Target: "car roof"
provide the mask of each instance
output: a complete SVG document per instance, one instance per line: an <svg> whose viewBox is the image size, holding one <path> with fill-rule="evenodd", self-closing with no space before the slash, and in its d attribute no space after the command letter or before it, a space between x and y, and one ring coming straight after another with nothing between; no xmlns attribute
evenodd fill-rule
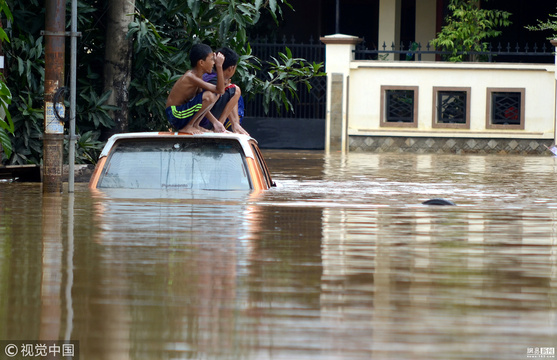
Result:
<svg viewBox="0 0 557 360"><path fill-rule="evenodd" d="M137 139L141 140L156 139L162 139L166 138L171 139L183 138L200 139L205 139L209 138L214 139L236 139L241 145L246 157L255 158L251 147L249 141L258 142L254 139L247 135L232 133L214 133L210 132L194 135L188 133L168 132L136 132L132 133L123 133L114 135L109 138L100 155L99 158L106 157L116 142L123 139Z"/></svg>

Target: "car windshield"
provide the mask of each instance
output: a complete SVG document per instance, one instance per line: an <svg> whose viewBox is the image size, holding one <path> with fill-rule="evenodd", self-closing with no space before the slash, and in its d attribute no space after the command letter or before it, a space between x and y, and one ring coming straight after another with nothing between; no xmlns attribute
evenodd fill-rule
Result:
<svg viewBox="0 0 557 360"><path fill-rule="evenodd" d="M140 141L136 140L122 141L116 145L108 159L99 182L98 188L122 188L165 189L174 188L216 190L247 190L251 188L247 172L245 159L240 145L237 141L226 139L201 139L197 138L181 139L174 139L164 138L159 140Z"/></svg>

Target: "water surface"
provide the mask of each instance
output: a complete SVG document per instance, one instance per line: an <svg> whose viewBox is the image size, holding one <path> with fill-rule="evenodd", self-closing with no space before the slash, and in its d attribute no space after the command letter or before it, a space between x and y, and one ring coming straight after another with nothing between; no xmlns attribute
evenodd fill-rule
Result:
<svg viewBox="0 0 557 360"><path fill-rule="evenodd" d="M557 159L550 157L430 155L404 154L332 154L310 151L265 151L267 161L278 187L261 194L245 192L117 192L91 193L84 184L78 184L74 195L43 196L39 184L0 183L0 339L71 339L80 341L80 359L524 359L537 348L557 348ZM458 206L425 206L420 203L433 197L453 200Z"/></svg>

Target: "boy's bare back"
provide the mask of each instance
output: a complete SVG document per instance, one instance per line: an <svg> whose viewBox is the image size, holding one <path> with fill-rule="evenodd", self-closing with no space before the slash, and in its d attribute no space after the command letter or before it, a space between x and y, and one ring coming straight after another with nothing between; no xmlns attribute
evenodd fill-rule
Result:
<svg viewBox="0 0 557 360"><path fill-rule="evenodd" d="M178 79L172 88L167 99L166 107L173 106L177 106L183 104L187 102L197 95L201 90L196 83L191 77L195 77L191 70L188 71Z"/></svg>

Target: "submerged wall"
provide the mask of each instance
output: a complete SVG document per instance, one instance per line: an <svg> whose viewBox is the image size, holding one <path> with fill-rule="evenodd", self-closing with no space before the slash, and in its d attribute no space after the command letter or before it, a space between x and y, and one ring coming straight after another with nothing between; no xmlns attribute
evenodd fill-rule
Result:
<svg viewBox="0 0 557 360"><path fill-rule="evenodd" d="M302 119L245 117L242 124L244 128L251 136L257 140L260 148L265 149L292 149L315 150L320 150L324 149L325 135L325 119Z"/></svg>

